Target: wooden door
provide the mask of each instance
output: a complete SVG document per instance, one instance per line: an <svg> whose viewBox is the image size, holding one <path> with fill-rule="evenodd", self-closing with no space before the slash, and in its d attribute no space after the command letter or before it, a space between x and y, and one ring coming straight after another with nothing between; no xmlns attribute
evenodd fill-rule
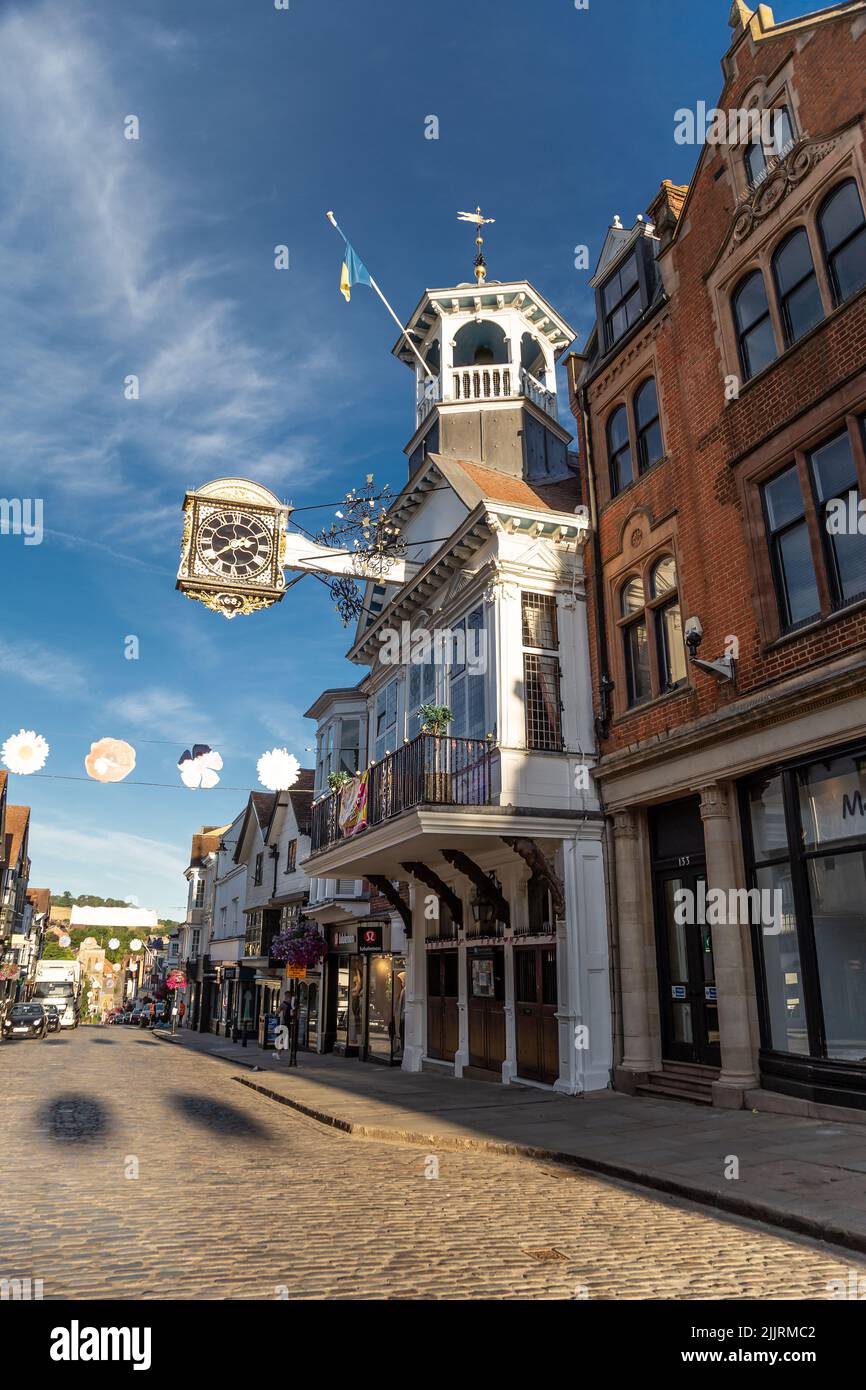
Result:
<svg viewBox="0 0 866 1390"><path fill-rule="evenodd" d="M427 952L427 1057L453 1062L457 1050L459 1031L458 998L459 992L458 951L431 951Z"/></svg>
<svg viewBox="0 0 866 1390"><path fill-rule="evenodd" d="M557 1002L556 945L516 948L514 954L515 1000L517 1059L517 1075L526 1079L552 1084L557 1080L559 1072L558 1024L556 1018Z"/></svg>

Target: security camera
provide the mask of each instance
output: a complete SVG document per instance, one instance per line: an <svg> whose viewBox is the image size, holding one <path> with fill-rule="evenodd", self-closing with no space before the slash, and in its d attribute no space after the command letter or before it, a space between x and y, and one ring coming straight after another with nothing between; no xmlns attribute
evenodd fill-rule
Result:
<svg viewBox="0 0 866 1390"><path fill-rule="evenodd" d="M694 659L703 638L703 628L700 619L695 616L688 618L685 625L684 634L685 641L689 651L690 657Z"/></svg>

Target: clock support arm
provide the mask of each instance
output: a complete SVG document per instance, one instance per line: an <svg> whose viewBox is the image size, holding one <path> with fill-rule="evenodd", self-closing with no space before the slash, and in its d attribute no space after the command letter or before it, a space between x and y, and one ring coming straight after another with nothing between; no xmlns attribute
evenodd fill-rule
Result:
<svg viewBox="0 0 866 1390"><path fill-rule="evenodd" d="M289 531L284 534L280 563L283 568L336 576L345 575L361 579L370 578L384 584L403 585L419 571L420 565L396 556L383 574L371 566L367 568L363 562L363 556L349 551L340 551L320 544L299 533Z"/></svg>

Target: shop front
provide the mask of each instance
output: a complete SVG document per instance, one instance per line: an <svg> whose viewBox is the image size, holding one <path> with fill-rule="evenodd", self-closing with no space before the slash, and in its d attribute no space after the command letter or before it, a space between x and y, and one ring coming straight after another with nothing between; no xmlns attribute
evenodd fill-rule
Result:
<svg viewBox="0 0 866 1390"><path fill-rule="evenodd" d="M406 955L391 950L391 923L366 920L362 923L330 928L325 978L326 993L323 1050L389 1065L401 1065L405 1044L405 1003ZM301 1002L303 1024L303 996Z"/></svg>
<svg viewBox="0 0 866 1390"><path fill-rule="evenodd" d="M741 810L750 887L760 893L761 923L753 928L761 1038L759 1062L763 1087L821 1103L866 1109L866 743L794 761L752 776L740 783Z"/></svg>

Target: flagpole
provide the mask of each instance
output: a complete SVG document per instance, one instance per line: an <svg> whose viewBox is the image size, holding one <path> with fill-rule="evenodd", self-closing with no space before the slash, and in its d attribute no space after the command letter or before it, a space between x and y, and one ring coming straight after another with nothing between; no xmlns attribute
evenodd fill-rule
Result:
<svg viewBox="0 0 866 1390"><path fill-rule="evenodd" d="M414 353L430 379L436 380L435 374L424 360L405 328L371 274L370 276L370 285L374 290L400 330L401 335ZM338 231L348 246L348 240L336 220L332 211L327 211L326 217Z"/></svg>

